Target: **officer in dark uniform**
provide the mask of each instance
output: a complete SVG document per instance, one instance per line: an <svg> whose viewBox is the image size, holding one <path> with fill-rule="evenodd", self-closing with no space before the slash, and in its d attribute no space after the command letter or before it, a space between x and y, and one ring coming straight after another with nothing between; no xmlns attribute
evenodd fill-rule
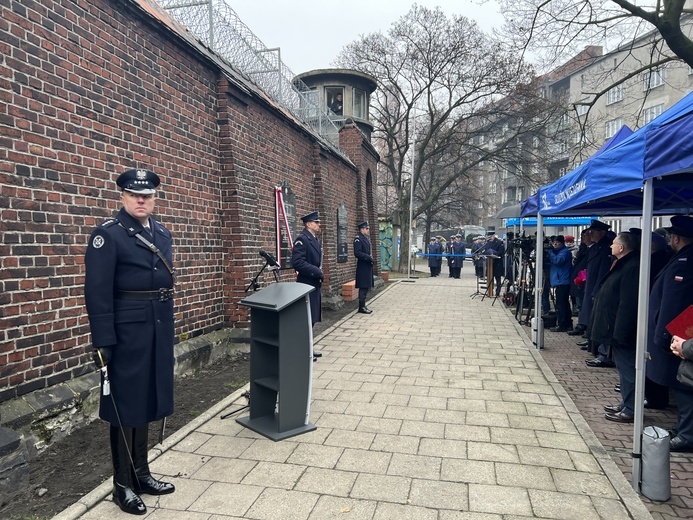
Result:
<svg viewBox="0 0 693 520"><path fill-rule="evenodd" d="M92 339L94 361L100 369L105 366L100 404L100 417L110 423L110 440L114 471L113 501L126 513L145 515L146 508L139 494L161 495L174 492L174 485L153 478L148 467L148 423L162 419L173 413L174 321L173 297L174 275L172 263L172 235L166 228L151 217L155 202L155 189L161 182L153 171L134 169L122 173L116 181L121 190L122 207L116 217L108 220L92 232L86 254L85 299Z"/></svg>
<svg viewBox="0 0 693 520"><path fill-rule="evenodd" d="M322 268L323 253L321 244L317 237L320 230L319 212L315 211L301 217L305 227L294 242L292 253L292 265L297 273L297 282L304 283L316 288L309 293L309 299L311 315L311 325L321 321L321 286L324 279L324 274ZM313 353L314 359L323 355L315 349Z"/></svg>
<svg viewBox="0 0 693 520"><path fill-rule="evenodd" d="M451 245L452 255L466 255L466 248L465 244L461 241L462 235L460 234L456 234ZM461 268L463 267L463 263L464 257L460 256L455 256L452 260L452 266L453 278L459 279L461 274Z"/></svg>
<svg viewBox="0 0 693 520"><path fill-rule="evenodd" d="M431 237L428 251L429 255L428 263L431 277L435 277L439 275L442 263L442 256L438 256L442 254L442 245L437 241L435 237Z"/></svg>
<svg viewBox="0 0 693 520"><path fill-rule="evenodd" d="M670 246L675 254L656 277L650 295L648 317L648 346L649 360L646 364L647 377L658 384L668 386L674 395L678 410L677 421L670 440L670 451L693 452L693 388L677 381L677 372L681 359L670 351L672 336L665 327L693 303L693 217L678 215L671 218L671 227L666 228L670 234Z"/></svg>
<svg viewBox="0 0 693 520"><path fill-rule="evenodd" d="M354 255L357 259L357 263L355 279L355 287L359 289L358 297L359 301L359 313L370 314L373 312L366 307L366 301L368 290L374 286L373 277L373 268L374 260L371 254L371 246L368 234L369 232L369 223L365 221L358 225L358 233L354 240L353 245Z"/></svg>
<svg viewBox="0 0 693 520"><path fill-rule="evenodd" d="M448 269L448 278L454 278L455 264L453 254L453 247L455 236L451 235L448 242L445 247L446 251L445 250Z"/></svg>
<svg viewBox="0 0 693 520"><path fill-rule="evenodd" d="M495 231L487 231L488 239L483 249L483 254L497 256L498 258L493 258L493 275L495 282L495 296L499 296L501 289L501 281L504 274L504 261L503 256L505 252L505 247L502 241L496 236Z"/></svg>

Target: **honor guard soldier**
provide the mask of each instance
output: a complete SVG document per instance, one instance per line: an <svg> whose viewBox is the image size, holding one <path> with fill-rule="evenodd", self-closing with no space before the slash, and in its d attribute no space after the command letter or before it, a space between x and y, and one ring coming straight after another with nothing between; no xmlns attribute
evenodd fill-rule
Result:
<svg viewBox="0 0 693 520"><path fill-rule="evenodd" d="M357 312L371 315L372 311L366 307L366 300L369 289L374 286L373 277L373 270L374 260L371 254L371 246L369 236L369 223L366 220L358 225L358 233L354 240L353 245L354 255L357 259L356 273L355 278L355 286L358 290L359 308Z"/></svg>
<svg viewBox="0 0 693 520"><path fill-rule="evenodd" d="M302 217L305 228L294 241L292 253L292 267L297 273L297 282L304 283L316 288L309 293L309 299L311 315L311 325L321 321L321 288L324 277L322 268L323 252L321 244L317 237L320 232L320 221L318 212L314 211ZM314 349L313 354L314 359L323 355Z"/></svg>
<svg viewBox="0 0 693 520"><path fill-rule="evenodd" d="M161 181L152 170L132 169L121 174L116 182L121 191L122 207L116 217L108 220L92 232L86 254L85 302L90 326L94 361L103 373L99 415L110 424L110 443L114 472L113 501L126 513L142 515L147 512L139 494L162 495L174 492L174 485L154 479L148 465L148 423L164 419L173 412L174 327L172 245L172 234L151 216L155 205L155 190Z"/></svg>
<svg viewBox="0 0 693 520"><path fill-rule="evenodd" d="M452 260L452 274L453 278L459 279L461 275L461 268L463 267L463 263L464 257L459 255L466 255L466 247L462 240L462 234L456 234L451 245L451 249L454 256Z"/></svg>

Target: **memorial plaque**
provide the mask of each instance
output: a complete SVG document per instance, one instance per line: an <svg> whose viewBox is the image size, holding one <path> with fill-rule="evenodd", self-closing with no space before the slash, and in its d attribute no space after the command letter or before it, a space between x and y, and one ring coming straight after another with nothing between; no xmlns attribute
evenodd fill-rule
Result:
<svg viewBox="0 0 693 520"><path fill-rule="evenodd" d="M281 186L284 205L284 209L291 234L292 241L295 240L301 229L297 228L296 207L296 199L295 195L289 186L287 181L283 181ZM292 266L291 260L292 252L285 226L281 222L278 227L280 234L280 245L281 249L279 253L281 260L281 265L283 269L290 269Z"/></svg>
<svg viewBox="0 0 693 520"><path fill-rule="evenodd" d="M348 243L349 239L348 232L348 214L343 202L338 209L337 214L337 263L344 263L348 262Z"/></svg>

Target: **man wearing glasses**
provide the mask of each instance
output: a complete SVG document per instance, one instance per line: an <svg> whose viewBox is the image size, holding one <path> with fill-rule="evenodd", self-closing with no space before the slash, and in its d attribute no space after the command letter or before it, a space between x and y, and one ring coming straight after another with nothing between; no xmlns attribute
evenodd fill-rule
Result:
<svg viewBox="0 0 693 520"><path fill-rule="evenodd" d="M366 307L366 300L369 289L374 286L373 277L373 268L374 260L371 254L371 246L369 238L369 225L366 220L358 225L359 232L354 239L353 246L354 254L357 259L356 276L356 280L355 287L359 289L359 306L358 313L370 314L373 312Z"/></svg>

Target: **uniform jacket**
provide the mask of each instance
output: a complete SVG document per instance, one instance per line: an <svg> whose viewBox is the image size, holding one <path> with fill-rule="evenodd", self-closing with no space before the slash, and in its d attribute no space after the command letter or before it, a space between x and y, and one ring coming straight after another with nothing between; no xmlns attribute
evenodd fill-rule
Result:
<svg viewBox="0 0 693 520"><path fill-rule="evenodd" d="M487 241L483 249L483 254L501 257L493 259L493 273L494 277L503 276L504 274L504 263L503 256L505 252L505 247L502 241L497 238Z"/></svg>
<svg viewBox="0 0 693 520"><path fill-rule="evenodd" d="M607 345L616 345L635 350L637 319L639 266L640 266L639 251L633 251L616 261L611 269L602 279L593 303L590 327L590 337L593 341Z"/></svg>
<svg viewBox="0 0 693 520"><path fill-rule="evenodd" d="M374 261L371 255L371 244L368 236L359 231L353 242L353 247L354 255L357 259L356 273L355 278L355 288L370 288L374 286L373 277L373 265Z"/></svg>
<svg viewBox="0 0 693 520"><path fill-rule="evenodd" d="M432 255L439 255L443 253L442 245L438 242L429 245L428 253ZM432 256L428 258L428 267L440 267L442 264L442 257L436 256Z"/></svg>
<svg viewBox="0 0 693 520"><path fill-rule="evenodd" d="M451 247L453 255L462 255L466 254L466 245L461 241L453 242ZM455 257L453 260L455 268L456 267L462 268L464 264L463 263L464 257Z"/></svg>
<svg viewBox="0 0 693 520"><path fill-rule="evenodd" d="M598 242L593 244L588 250L588 257L586 265L587 273L584 296L578 322L587 325L590 319L592 307L593 298L599 286L598 281L608 272L611 265L610 254L610 246L612 241L607 234Z"/></svg>
<svg viewBox="0 0 693 520"><path fill-rule="evenodd" d="M324 276L321 268L322 254L322 247L318 239L308 230L304 229L298 236L294 242L292 254L292 265L297 273L297 282L308 284L317 288L309 293L312 323L321 322L321 290L322 280Z"/></svg>
<svg viewBox="0 0 693 520"><path fill-rule="evenodd" d="M173 299L163 301L153 300L144 301L119 299L114 291L154 291L163 288L173 288L174 279L161 259L136 238L138 231L158 248L172 266L172 238L170 232L154 219L150 219L153 237L146 232L138 221L121 208L116 218L107 221L92 232L86 254L85 300L90 326L93 347L112 347L112 358L108 365L111 390L123 427L139 427L173 413L174 321ZM114 425L119 425L111 396L101 396L100 417Z"/></svg>
<svg viewBox="0 0 693 520"><path fill-rule="evenodd" d="M676 374L680 359L669 351L671 336L666 330L665 326L693 303L693 243L682 248L679 252L675 254L657 276L651 291L649 302L648 322L648 351L650 358L646 365L648 377L657 383L663 385L672 386L690 391L690 387L682 387L676 380Z"/></svg>
<svg viewBox="0 0 693 520"><path fill-rule="evenodd" d="M564 245L556 249L555 248L549 251L548 255L550 262L550 283L553 288L560 285L569 285L571 281L570 277L572 270L572 255L568 248Z"/></svg>

